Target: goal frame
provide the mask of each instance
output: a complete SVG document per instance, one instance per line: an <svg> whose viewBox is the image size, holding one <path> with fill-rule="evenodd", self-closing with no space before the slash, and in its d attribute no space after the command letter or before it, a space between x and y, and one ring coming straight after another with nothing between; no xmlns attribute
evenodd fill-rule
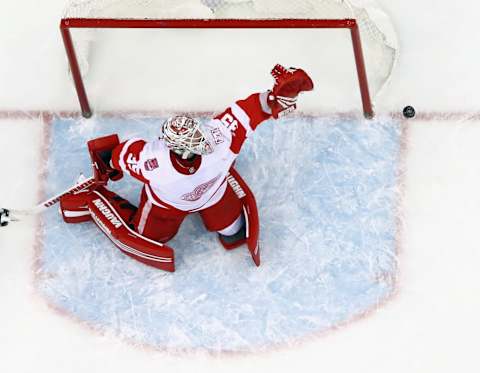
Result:
<svg viewBox="0 0 480 373"><path fill-rule="evenodd" d="M368 119L374 118L374 111L370 95L359 27L356 19L120 19L98 18L63 18L60 23L60 28L71 72L81 109L83 117L90 118L93 113L88 98L83 78L81 74L77 57L70 30L76 28L123 29L214 29L346 29L350 30L354 56L364 115Z"/></svg>

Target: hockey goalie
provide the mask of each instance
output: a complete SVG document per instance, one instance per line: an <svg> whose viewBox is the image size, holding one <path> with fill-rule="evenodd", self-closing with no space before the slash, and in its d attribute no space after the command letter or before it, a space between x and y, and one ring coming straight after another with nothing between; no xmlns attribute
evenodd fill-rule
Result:
<svg viewBox="0 0 480 373"><path fill-rule="evenodd" d="M65 196L60 201L63 218L68 224L92 220L119 249L136 260L163 270L174 271L174 251L167 244L177 233L182 222L188 214L198 213L208 231L217 232L219 240L225 249L230 250L246 244L256 265L261 265L258 241L259 229L258 213L254 196L233 165L245 141L261 123L271 118L277 119L296 109L298 95L302 92L313 90L313 82L304 70L276 65L271 73L275 81L272 89L261 93L254 93L245 99L237 101L205 125L188 116L177 116L169 119L162 124L160 138L150 142L135 138L121 142L116 134L88 141L88 147L94 168L95 184L82 192ZM139 207L133 205L107 188L107 183L121 179L125 173L143 184Z"/></svg>

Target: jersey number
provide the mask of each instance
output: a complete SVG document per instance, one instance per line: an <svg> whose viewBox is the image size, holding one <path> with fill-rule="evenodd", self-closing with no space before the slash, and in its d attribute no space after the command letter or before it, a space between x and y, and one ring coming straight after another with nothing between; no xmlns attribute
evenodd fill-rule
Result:
<svg viewBox="0 0 480 373"><path fill-rule="evenodd" d="M238 126L238 121L229 113L225 113L221 119L220 119L223 124L231 131L234 132L237 130Z"/></svg>
<svg viewBox="0 0 480 373"><path fill-rule="evenodd" d="M137 159L130 153L131 154L128 154L126 165L128 169L130 169L133 173L140 174L141 174Z"/></svg>

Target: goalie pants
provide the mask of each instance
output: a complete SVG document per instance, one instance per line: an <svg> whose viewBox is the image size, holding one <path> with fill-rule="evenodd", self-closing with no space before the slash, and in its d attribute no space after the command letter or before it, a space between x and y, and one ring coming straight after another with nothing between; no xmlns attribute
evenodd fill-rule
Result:
<svg viewBox="0 0 480 373"><path fill-rule="evenodd" d="M142 193L139 208L133 219L133 224L137 232L148 238L164 243L172 239L177 233L183 221L189 212L182 211L177 209L165 209L152 204L148 198L144 187ZM214 205L198 212L207 230L214 232L223 230L235 223L242 213L242 203L228 183L226 190L220 201Z"/></svg>

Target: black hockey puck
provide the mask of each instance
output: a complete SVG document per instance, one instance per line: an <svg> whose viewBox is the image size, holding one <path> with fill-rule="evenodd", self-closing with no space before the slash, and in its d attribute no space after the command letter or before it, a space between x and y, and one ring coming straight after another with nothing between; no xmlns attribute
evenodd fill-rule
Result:
<svg viewBox="0 0 480 373"><path fill-rule="evenodd" d="M7 226L10 220L10 211L6 209L0 208L0 227Z"/></svg>
<svg viewBox="0 0 480 373"><path fill-rule="evenodd" d="M412 118L414 117L416 113L414 108L411 106L406 106L403 110L403 114L405 118Z"/></svg>

